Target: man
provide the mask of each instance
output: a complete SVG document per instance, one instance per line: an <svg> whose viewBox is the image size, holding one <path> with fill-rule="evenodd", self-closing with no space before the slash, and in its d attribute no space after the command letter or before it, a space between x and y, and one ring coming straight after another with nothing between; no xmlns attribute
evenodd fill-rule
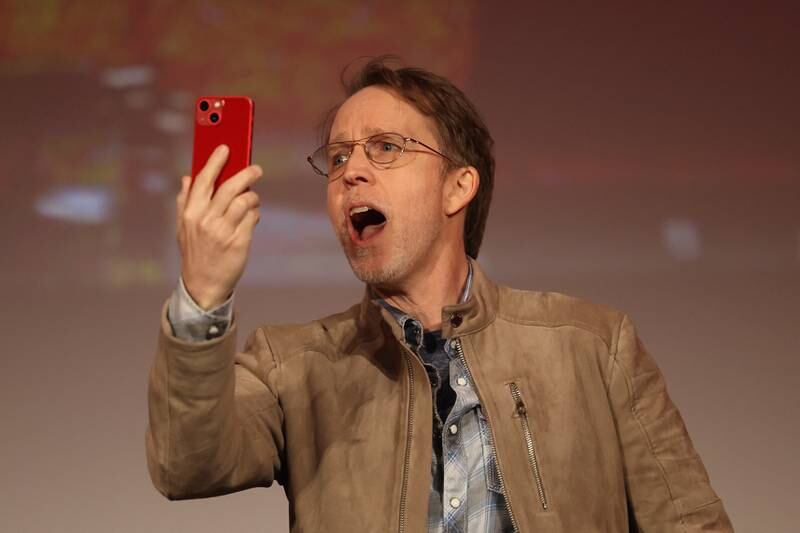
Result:
<svg viewBox="0 0 800 533"><path fill-rule="evenodd" d="M178 235L183 260L181 283L163 310L157 355L150 375L147 456L153 484L169 499L198 498L281 482L289 499L291 531L531 531L733 531L655 364L641 344L629 319L621 313L559 294L520 291L492 284L476 262L492 192L494 166L491 135L464 94L445 79L419 69L393 68L379 58L366 65L348 88L348 96L325 127L325 145L308 158L317 172L327 177L327 211L354 274L367 285L363 300L346 311L300 326L262 326L250 335L242 352L236 352L236 329L230 296L244 269L253 229L258 221L259 196L248 189L262 174L257 166L246 168L212 195L212 185L227 155L223 146L214 153L192 187L186 176L177 199Z"/></svg>

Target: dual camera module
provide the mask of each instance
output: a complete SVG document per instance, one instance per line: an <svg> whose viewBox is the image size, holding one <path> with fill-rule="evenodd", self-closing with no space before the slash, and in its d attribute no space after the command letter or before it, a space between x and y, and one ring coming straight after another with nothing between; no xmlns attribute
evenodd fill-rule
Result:
<svg viewBox="0 0 800 533"><path fill-rule="evenodd" d="M197 120L200 125L215 125L219 123L222 117L222 111L225 103L224 99L202 99L198 102L197 109Z"/></svg>

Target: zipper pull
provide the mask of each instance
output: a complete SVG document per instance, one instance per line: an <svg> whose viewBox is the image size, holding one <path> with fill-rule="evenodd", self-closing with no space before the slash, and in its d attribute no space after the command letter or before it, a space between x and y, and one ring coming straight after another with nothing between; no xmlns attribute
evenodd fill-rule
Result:
<svg viewBox="0 0 800 533"><path fill-rule="evenodd" d="M527 410L523 399L519 391L519 389L516 383L510 383L509 385L511 392L512 397L515 402L515 409L516 413L520 416L526 416Z"/></svg>

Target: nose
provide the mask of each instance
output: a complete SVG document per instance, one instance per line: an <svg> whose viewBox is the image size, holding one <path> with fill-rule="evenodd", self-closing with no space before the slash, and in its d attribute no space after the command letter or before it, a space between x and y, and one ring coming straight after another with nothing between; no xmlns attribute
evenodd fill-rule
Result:
<svg viewBox="0 0 800 533"><path fill-rule="evenodd" d="M366 152L366 147L362 142L355 146L344 166L342 178L344 183L347 187L351 187L360 183L367 184L374 182L373 168L368 159Z"/></svg>

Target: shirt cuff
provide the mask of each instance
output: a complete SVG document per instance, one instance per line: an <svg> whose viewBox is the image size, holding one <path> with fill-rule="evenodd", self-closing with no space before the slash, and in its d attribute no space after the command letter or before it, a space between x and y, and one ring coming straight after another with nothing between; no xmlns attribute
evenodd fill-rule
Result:
<svg viewBox="0 0 800 533"><path fill-rule="evenodd" d="M168 319L172 327L173 333L178 339L194 342L200 342L210 340L222 336L227 330L232 322L233 304L233 293L223 304L208 311L202 309L189 294L185 287L182 277L180 277L178 286L172 294L168 308Z"/></svg>

